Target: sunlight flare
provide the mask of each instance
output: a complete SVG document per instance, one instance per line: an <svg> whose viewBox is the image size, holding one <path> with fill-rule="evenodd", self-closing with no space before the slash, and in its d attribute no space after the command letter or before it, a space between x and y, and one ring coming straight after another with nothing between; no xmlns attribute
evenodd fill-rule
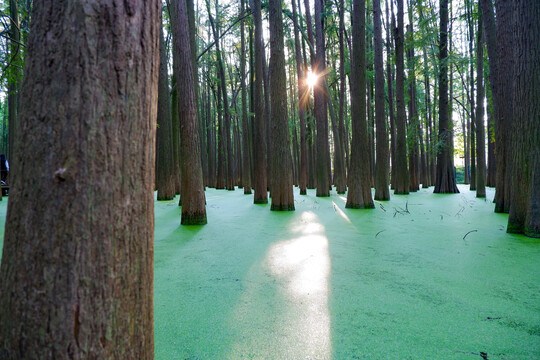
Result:
<svg viewBox="0 0 540 360"><path fill-rule="evenodd" d="M313 88L316 84L319 76L311 71L310 70L307 74L306 79L306 83L310 89L314 89Z"/></svg>

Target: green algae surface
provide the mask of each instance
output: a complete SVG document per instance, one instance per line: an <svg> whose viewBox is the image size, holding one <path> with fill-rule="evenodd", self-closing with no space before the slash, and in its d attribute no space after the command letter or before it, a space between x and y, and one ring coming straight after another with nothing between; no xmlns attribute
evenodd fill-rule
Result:
<svg viewBox="0 0 540 360"><path fill-rule="evenodd" d="M155 202L155 341L156 359L497 359L540 359L540 241L506 233L507 215L493 213L493 189L487 190L487 200L479 199L464 186L459 186L461 194L446 195L432 194L433 188L406 195L393 196L390 201L376 202L373 210L345 210L346 197L332 193L331 197L317 198L313 189L302 197L295 188L295 212L270 212L270 205L252 205L253 198L242 191L206 190L208 224L203 226L181 226L178 199ZM2 235L7 200L0 203L0 228Z"/></svg>

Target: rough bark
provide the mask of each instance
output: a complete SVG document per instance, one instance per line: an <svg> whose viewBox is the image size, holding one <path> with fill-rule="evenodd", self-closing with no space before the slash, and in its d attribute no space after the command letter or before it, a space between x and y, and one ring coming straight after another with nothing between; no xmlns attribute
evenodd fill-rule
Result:
<svg viewBox="0 0 540 360"><path fill-rule="evenodd" d="M270 89L271 111L271 151L272 155L271 178L271 210L280 211L287 211L294 210L293 183L291 168L290 138L289 133L287 109L287 100L284 43L282 11L282 0L270 0L268 8L269 15L270 35Z"/></svg>
<svg viewBox="0 0 540 360"><path fill-rule="evenodd" d="M347 142L346 137L347 135L345 129L344 118L346 102L346 81L345 58L345 47L344 34L345 30L344 11L344 0L340 0L339 3L339 75L340 73L339 102L338 119L342 152L345 152L345 157L348 158L348 153L345 149L347 148L346 143ZM346 173L348 164L345 158L343 164L343 168L341 176L336 182L336 190L338 194L344 194L347 189L346 187L347 183L347 175Z"/></svg>
<svg viewBox="0 0 540 360"><path fill-rule="evenodd" d="M199 128L193 71L193 65L190 44L189 29L186 4L185 0L178 0L175 17L178 21L173 22L172 32L177 61L176 63L177 85L179 91L178 108L181 126L181 142L180 146L182 174L182 204L181 225L201 225L207 223L203 177L200 150Z"/></svg>
<svg viewBox="0 0 540 360"><path fill-rule="evenodd" d="M169 88L168 84L167 61L167 54L162 27L161 26L160 37L160 51L159 74L158 97L157 134L156 133L157 143L157 174L156 178L157 200L170 200L174 198L176 193L175 189L173 159L172 126L171 121Z"/></svg>
<svg viewBox="0 0 540 360"><path fill-rule="evenodd" d="M366 81L365 28L365 0L353 0L352 23L352 46L351 69L351 79L350 83L351 91L351 112L352 134L350 164L348 180L348 189L346 205L347 208L374 208L371 192L369 163L368 159L369 155L369 150L366 115Z"/></svg>
<svg viewBox="0 0 540 360"><path fill-rule="evenodd" d="M266 164L266 120L264 113L263 82L262 84L263 72L264 50L262 40L261 0L251 0L251 5L254 21L254 71L255 75L254 92L254 110L255 114L254 133L254 177L253 181L254 195L254 204L264 204L268 203Z"/></svg>
<svg viewBox="0 0 540 360"><path fill-rule="evenodd" d="M298 87L298 109L300 132L300 162L299 181L300 195L307 195L307 156L306 133L306 108L309 101L309 97L308 88L304 82L305 70L303 65L304 61L301 53L300 38L298 27L297 11L296 6L296 1L292 0L293 20L296 64Z"/></svg>
<svg viewBox="0 0 540 360"><path fill-rule="evenodd" d="M412 20L412 7L409 5L409 24L407 27L407 37L408 41L407 52L408 77L409 89L408 118L408 123L409 127L407 133L409 136L408 140L409 168L409 191L414 192L419 191L419 139L418 128L419 122L416 99L416 81L414 65L414 49Z"/></svg>
<svg viewBox="0 0 540 360"><path fill-rule="evenodd" d="M436 183L434 193L459 193L456 183L455 175L453 166L452 151L453 147L452 138L452 131L450 121L448 93L448 0L440 0L440 28L439 51L439 130L438 137L440 145L437 151Z"/></svg>
<svg viewBox="0 0 540 360"><path fill-rule="evenodd" d="M17 3L15 0L9 0L10 25L10 29L9 33L11 38L9 49L9 59L10 65L8 69L8 86L7 90L8 104L8 150L7 154L9 163L13 162L14 142L16 136L19 98L20 82L22 75L19 66L22 66L21 56L22 50L20 44L20 30L19 13Z"/></svg>
<svg viewBox="0 0 540 360"><path fill-rule="evenodd" d="M391 34L394 27L394 21L390 24L388 12L389 5L385 6L386 20L387 31L386 32L387 70L388 104L390 123L390 140L391 150L390 154L391 164L391 174L390 178L391 188L394 189L393 183L395 179L395 165L396 143L395 117L394 106L394 101L392 61L392 54L393 50L391 46ZM393 20L393 13L392 18Z"/></svg>
<svg viewBox="0 0 540 360"><path fill-rule="evenodd" d="M153 191L158 82L160 1L72 1L38 1L34 3L19 122L12 165L14 169L6 225L3 255L0 272L0 356L9 359L153 359Z"/></svg>
<svg viewBox="0 0 540 360"><path fill-rule="evenodd" d="M514 58L519 61L515 62L514 112L512 164L511 183L515 185L511 189L510 208L507 231L511 233L522 233L529 237L540 238L540 95L540 84L538 80L540 76L540 44L538 40L540 36L540 3L535 0L519 0L515 1L516 27L513 38L515 46Z"/></svg>
<svg viewBox="0 0 540 360"><path fill-rule="evenodd" d="M249 140L249 122L247 108L247 95L245 83L246 64L245 53L245 30L244 32L245 25L243 19L240 26L241 40L240 47L241 45L240 62L240 71L242 111L242 143L243 153L242 162L243 164L242 181L244 189L244 194L251 194L251 170ZM240 0L240 14L243 14L245 10L245 5L244 0Z"/></svg>
<svg viewBox="0 0 540 360"><path fill-rule="evenodd" d="M485 145L484 105L483 63L484 59L483 48L483 43L482 39L483 35L482 17L480 12L478 16L477 49L476 63L477 83L477 94L476 127L477 154L476 189L476 197L485 198L486 194L485 186L486 172Z"/></svg>
<svg viewBox="0 0 540 360"><path fill-rule="evenodd" d="M409 174L407 166L406 130L405 100L404 95L405 78L404 69L404 29L403 0L397 0L397 26L394 31L395 45L396 69L396 106L397 110L396 127L396 135L395 178L392 182L395 190L395 194L409 194Z"/></svg>
<svg viewBox="0 0 540 360"><path fill-rule="evenodd" d="M388 139L386 124L385 103L384 94L385 96L384 81L383 54L380 0L373 0L374 31L374 38L375 56L374 60L375 72L375 99L376 135L376 171L375 194L375 200L390 200L390 195L388 181L389 172Z"/></svg>

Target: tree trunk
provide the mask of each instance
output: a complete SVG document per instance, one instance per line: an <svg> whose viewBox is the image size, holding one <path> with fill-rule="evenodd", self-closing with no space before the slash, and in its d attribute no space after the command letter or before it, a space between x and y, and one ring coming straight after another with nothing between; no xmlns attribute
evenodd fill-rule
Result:
<svg viewBox="0 0 540 360"><path fill-rule="evenodd" d="M340 137L342 153L345 152L345 159L343 159L343 167L341 177L336 182L336 190L338 194L343 194L346 192L347 178L347 169L348 165L346 160L348 152L345 149L347 148L346 143L346 134L344 121L346 100L346 81L345 58L345 47L344 34L345 30L344 13L344 0L340 0L339 3L339 75L340 82L339 93L339 110L338 117Z"/></svg>
<svg viewBox="0 0 540 360"><path fill-rule="evenodd" d="M397 0L397 27L394 31L395 43L396 71L396 99L397 111L396 128L397 132L396 136L395 179L391 182L394 186L395 194L409 194L409 173L407 167L406 129L405 101L404 94L405 79L404 68L404 29L403 0Z"/></svg>
<svg viewBox="0 0 540 360"><path fill-rule="evenodd" d="M34 2L20 115L12 165L14 169L5 233L4 249L0 272L0 354L6 359L154 359L153 327L153 192L159 56L159 32L161 3L157 1L134 2L112 1L97 3L83 0ZM82 11L91 9L91 15Z"/></svg>
<svg viewBox="0 0 540 360"><path fill-rule="evenodd" d="M168 82L167 59L167 54L163 32L163 26L160 26L160 51L159 74L158 97L157 136L157 155L158 159L156 172L157 172L156 180L157 200L170 200L174 198L176 193L175 188L174 176L173 159L172 129L170 107L170 99Z"/></svg>
<svg viewBox="0 0 540 360"><path fill-rule="evenodd" d="M511 187L510 208L507 231L511 233L522 233L529 237L540 238L540 95L540 84L538 80L540 76L540 45L538 41L540 34L540 3L535 0L517 0L514 5L516 22L514 37L515 50L514 54L515 62L514 113L512 164L511 183L515 186Z"/></svg>
<svg viewBox="0 0 540 360"><path fill-rule="evenodd" d="M171 93L171 122L172 132L173 154L173 169L175 188L175 194L180 194L181 188L181 181L180 158L180 128L178 110L178 94L175 77L174 68L174 63L175 61L173 56L173 75L172 86L173 90Z"/></svg>
<svg viewBox="0 0 540 360"><path fill-rule="evenodd" d="M294 210L293 183L291 168L290 140L289 131L287 109L287 100L284 43L283 37L282 0L270 0L268 8L269 15L270 35L270 73L271 127L271 151L272 155L271 178L271 210L282 211L289 211Z"/></svg>
<svg viewBox="0 0 540 360"><path fill-rule="evenodd" d="M10 29L9 33L11 38L9 58L10 64L8 71L8 96L8 142L9 146L7 154L9 163L13 162L14 156L14 141L16 137L17 119L18 115L19 91L20 86L19 82L22 77L19 67L22 66L21 56L22 50L20 44L20 32L19 13L17 3L15 0L9 0L10 22Z"/></svg>
<svg viewBox="0 0 540 360"><path fill-rule="evenodd" d="M374 32L374 44L375 56L374 60L375 70L375 99L376 135L377 139L376 144L376 173L375 196L375 200L390 200L390 195L388 183L389 170L388 139L386 124L385 103L384 94L385 96L384 81L383 54L380 0L373 0Z"/></svg>
<svg viewBox="0 0 540 360"><path fill-rule="evenodd" d="M176 78L179 94L178 109L181 125L181 141L180 148L182 163L182 204L181 225L201 225L207 223L202 168L200 151L199 126L197 115L197 110L190 44L187 10L185 0L179 0L177 4L173 24L172 32L177 61Z"/></svg>
<svg viewBox="0 0 540 360"><path fill-rule="evenodd" d="M388 12L389 5L385 6L386 20L386 40L387 62L387 76L388 98L388 104L390 123L390 142L391 150L390 154L391 164L391 175L390 180L391 188L394 189L393 183L395 179L395 165L396 143L395 117L394 106L393 76L392 65L391 33L394 26L390 24Z"/></svg>
<svg viewBox="0 0 540 360"><path fill-rule="evenodd" d="M263 82L262 84L263 72L264 50L262 39L261 0L251 0L251 4L254 21L254 71L255 75L254 92L254 110L255 114L254 135L254 177L253 181L254 189L254 204L264 204L268 203L266 164L266 119L264 114Z"/></svg>
<svg viewBox="0 0 540 360"><path fill-rule="evenodd" d="M350 83L351 91L351 111L352 133L350 166L348 180L348 189L346 208L374 208L371 192L371 187L369 163L369 149L366 118L366 66L365 43L365 0L353 0L352 23L352 46L351 69L351 79Z"/></svg>
<svg viewBox="0 0 540 360"><path fill-rule="evenodd" d="M478 18L477 49L476 65L477 81L477 95L476 126L477 156L476 189L476 196L484 199L486 195L485 184L486 171L485 146L484 105L483 64L484 59L483 50L483 43L482 39L483 35L482 17L480 12Z"/></svg>
<svg viewBox="0 0 540 360"><path fill-rule="evenodd" d="M412 19L412 6L409 6L409 24L407 28L408 47L407 54L407 62L409 70L409 107L409 131L407 132L409 135L408 143L409 147L409 191L414 192L419 191L419 171L418 136L418 122L419 122L417 109L416 96L416 81L414 65L414 48Z"/></svg>
<svg viewBox="0 0 540 360"><path fill-rule="evenodd" d="M438 136L440 147L437 152L436 183L434 193L459 193L456 182L453 164L452 153L453 146L452 139L452 130L450 125L448 97L448 0L440 0L440 30L439 53L439 136Z"/></svg>
<svg viewBox="0 0 540 360"><path fill-rule="evenodd" d="M300 132L300 162L299 181L300 195L307 195L307 157L306 134L306 108L309 101L309 97L308 88L304 82L305 70L303 66L304 62L301 52L300 41L297 16L296 1L292 0L293 20L296 64L298 84L298 109Z"/></svg>

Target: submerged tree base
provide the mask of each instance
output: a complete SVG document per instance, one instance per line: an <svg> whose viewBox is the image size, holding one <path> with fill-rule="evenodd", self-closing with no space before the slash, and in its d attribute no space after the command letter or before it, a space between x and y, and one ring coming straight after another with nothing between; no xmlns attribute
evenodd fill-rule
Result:
<svg viewBox="0 0 540 360"><path fill-rule="evenodd" d="M181 217L181 225L203 225L207 224L207 218L206 213L202 214L203 213L197 213L193 214L182 214Z"/></svg>
<svg viewBox="0 0 540 360"><path fill-rule="evenodd" d="M273 211L295 211L295 207L294 204L290 205L276 205L272 204L270 210Z"/></svg>
<svg viewBox="0 0 540 360"><path fill-rule="evenodd" d="M265 199L254 199L254 204L268 204L268 200L267 198Z"/></svg>

